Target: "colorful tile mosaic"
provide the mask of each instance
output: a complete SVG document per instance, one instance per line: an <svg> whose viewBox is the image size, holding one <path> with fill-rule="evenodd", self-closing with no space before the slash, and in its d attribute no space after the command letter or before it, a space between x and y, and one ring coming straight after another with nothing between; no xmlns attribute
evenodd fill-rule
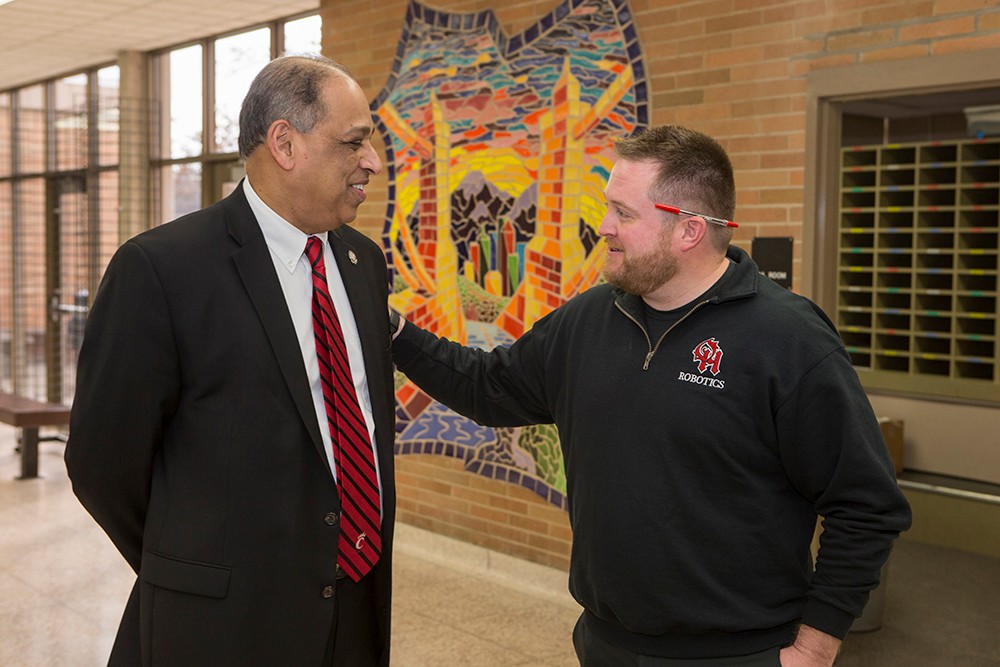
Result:
<svg viewBox="0 0 1000 667"><path fill-rule="evenodd" d="M410 2L390 79L371 106L387 148L389 199L382 238L393 281L392 305L417 324L449 339L486 348L510 344L543 316L600 279L604 246L596 231L603 215L603 189L612 165L614 140L648 126L647 86L641 51L627 0L567 0L522 32L508 37L491 11L461 15ZM526 487L558 506L565 507L565 482L558 440L553 426L490 430L449 412L402 377L397 378L397 453L432 453L463 458L466 470Z"/></svg>

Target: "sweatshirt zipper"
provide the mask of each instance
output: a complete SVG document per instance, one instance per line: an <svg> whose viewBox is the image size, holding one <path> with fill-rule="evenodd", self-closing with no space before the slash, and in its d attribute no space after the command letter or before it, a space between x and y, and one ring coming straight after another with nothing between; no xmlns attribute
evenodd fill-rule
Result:
<svg viewBox="0 0 1000 667"><path fill-rule="evenodd" d="M708 299L697 304L666 330L659 338L654 346L645 327L633 316L622 307L618 301L614 301L615 305L623 314L637 325L643 333L646 339L649 350L645 358L643 366L644 371L648 370L649 364L663 341L670 332L703 306L709 303Z"/></svg>

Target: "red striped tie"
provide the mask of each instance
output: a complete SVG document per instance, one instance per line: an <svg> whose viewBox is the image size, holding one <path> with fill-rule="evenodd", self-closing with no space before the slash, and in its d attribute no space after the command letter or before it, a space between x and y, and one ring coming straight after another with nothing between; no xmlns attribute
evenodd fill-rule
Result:
<svg viewBox="0 0 1000 667"><path fill-rule="evenodd" d="M312 266L313 298L312 304L313 324L323 395L332 441L342 511L341 515L338 565L356 582L378 562L381 550L380 521L380 496L370 436L359 404L350 369L344 337L327 285L322 241L311 235L307 240L306 254Z"/></svg>

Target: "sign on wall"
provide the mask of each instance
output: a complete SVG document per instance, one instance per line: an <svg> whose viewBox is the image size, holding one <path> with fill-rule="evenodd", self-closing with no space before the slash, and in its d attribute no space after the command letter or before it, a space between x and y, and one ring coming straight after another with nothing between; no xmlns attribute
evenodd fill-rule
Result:
<svg viewBox="0 0 1000 667"><path fill-rule="evenodd" d="M766 276L786 288L791 289L792 282L793 237L756 237L752 240L751 253L752 258L757 264L761 274Z"/></svg>

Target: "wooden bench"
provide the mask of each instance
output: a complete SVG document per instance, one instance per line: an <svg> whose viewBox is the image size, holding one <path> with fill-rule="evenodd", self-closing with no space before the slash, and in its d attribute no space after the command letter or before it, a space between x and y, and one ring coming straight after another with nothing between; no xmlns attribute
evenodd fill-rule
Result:
<svg viewBox="0 0 1000 667"><path fill-rule="evenodd" d="M15 427L21 429L20 451L21 455L21 474L19 479L30 479L38 476L38 456L39 430L40 426L59 426L69 423L70 407L39 401L6 393L0 391L0 421Z"/></svg>

